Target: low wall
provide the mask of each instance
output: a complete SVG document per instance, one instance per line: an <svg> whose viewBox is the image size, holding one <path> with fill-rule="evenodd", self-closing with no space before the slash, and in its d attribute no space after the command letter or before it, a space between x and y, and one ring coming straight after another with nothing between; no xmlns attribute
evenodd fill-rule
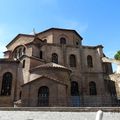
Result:
<svg viewBox="0 0 120 120"><path fill-rule="evenodd" d="M120 107L0 107L0 111L44 111L59 112L97 112L98 110L102 110L104 112L120 112Z"/></svg>

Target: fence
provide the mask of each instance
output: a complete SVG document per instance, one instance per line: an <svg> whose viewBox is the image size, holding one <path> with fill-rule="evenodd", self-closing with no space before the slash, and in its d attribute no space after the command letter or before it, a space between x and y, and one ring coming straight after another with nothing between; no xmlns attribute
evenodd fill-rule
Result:
<svg viewBox="0 0 120 120"><path fill-rule="evenodd" d="M55 107L53 106L58 107L56 106L61 107L109 107L120 106L120 100L118 100L116 96L78 96L62 97L58 96L56 99L56 97L42 96L38 98L30 98L26 99L22 98L21 100L15 102L16 106L17 104L19 105L29 107L29 106L32 107Z"/></svg>

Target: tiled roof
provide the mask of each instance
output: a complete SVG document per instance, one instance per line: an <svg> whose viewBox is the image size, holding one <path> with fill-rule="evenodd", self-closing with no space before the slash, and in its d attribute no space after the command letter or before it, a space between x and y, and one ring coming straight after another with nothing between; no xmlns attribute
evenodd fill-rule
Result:
<svg viewBox="0 0 120 120"><path fill-rule="evenodd" d="M16 38L17 39L20 37L30 37L34 38L34 35L24 34L18 34L11 42L6 45L6 47L10 46L15 40L16 42Z"/></svg>
<svg viewBox="0 0 120 120"><path fill-rule="evenodd" d="M83 39L78 33L76 30L70 29L57 28L51 28L47 29L39 33L37 33L37 35L40 34L53 30L57 30L68 31L72 31L73 32L81 38L81 41Z"/></svg>
<svg viewBox="0 0 120 120"><path fill-rule="evenodd" d="M20 61L16 61L12 59L4 58L0 58L0 62L15 62L13 63L17 62L16 63Z"/></svg>
<svg viewBox="0 0 120 120"><path fill-rule="evenodd" d="M71 71L70 69L64 66L54 63L51 62L51 63L44 64L31 69L32 70L40 68L60 68L65 69Z"/></svg>
<svg viewBox="0 0 120 120"><path fill-rule="evenodd" d="M72 31L73 32L81 38L81 41L83 39L78 33L77 31L70 29L56 28L50 28L46 30L45 30L34 35L26 34L19 34L9 43L8 43L6 47L10 46L15 40L22 36L23 37L30 37L35 38L35 36L36 36L43 33L53 30L57 30L68 31Z"/></svg>
<svg viewBox="0 0 120 120"><path fill-rule="evenodd" d="M54 81L64 85L67 85L66 82L59 80L56 79L52 77L46 75L43 75L39 76L39 77L32 80L22 85L23 86L33 82L39 79L43 78L47 78Z"/></svg>

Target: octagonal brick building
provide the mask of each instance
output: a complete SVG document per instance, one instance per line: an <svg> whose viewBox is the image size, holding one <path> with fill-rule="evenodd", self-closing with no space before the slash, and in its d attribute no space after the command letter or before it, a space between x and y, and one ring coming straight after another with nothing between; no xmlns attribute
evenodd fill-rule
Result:
<svg viewBox="0 0 120 120"><path fill-rule="evenodd" d="M114 82L103 79L105 78L103 77L112 73L112 69L111 64L103 62L102 59L105 55L103 52L103 45L92 46L88 46L82 45L82 38L79 33L74 30L68 29L55 28L51 28L44 31L37 33L33 35L25 34L19 34L6 46L8 50L4 52L4 58L0 58L0 106L8 107L16 105L23 107L56 107L63 106L67 107L71 106L73 107L88 106L111 106L114 100L115 103L115 99L111 97L117 93L111 91L111 87L113 90Z"/></svg>

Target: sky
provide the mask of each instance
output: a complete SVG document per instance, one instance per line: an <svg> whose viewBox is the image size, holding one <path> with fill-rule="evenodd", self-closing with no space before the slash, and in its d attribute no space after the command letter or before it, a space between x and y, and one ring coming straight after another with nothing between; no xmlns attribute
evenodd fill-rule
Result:
<svg viewBox="0 0 120 120"><path fill-rule="evenodd" d="M28 34L32 33L33 29L35 29L36 33L52 27L62 28L69 29L73 29L77 31L83 38L83 42L82 40L83 45L90 45L92 46L97 45L101 45L105 46L103 50L107 57L113 58L115 53L119 50L120 50L119 39L120 41L120 0L0 0L0 57L3 57L3 53L6 49L5 47L17 34L21 33Z"/></svg>

